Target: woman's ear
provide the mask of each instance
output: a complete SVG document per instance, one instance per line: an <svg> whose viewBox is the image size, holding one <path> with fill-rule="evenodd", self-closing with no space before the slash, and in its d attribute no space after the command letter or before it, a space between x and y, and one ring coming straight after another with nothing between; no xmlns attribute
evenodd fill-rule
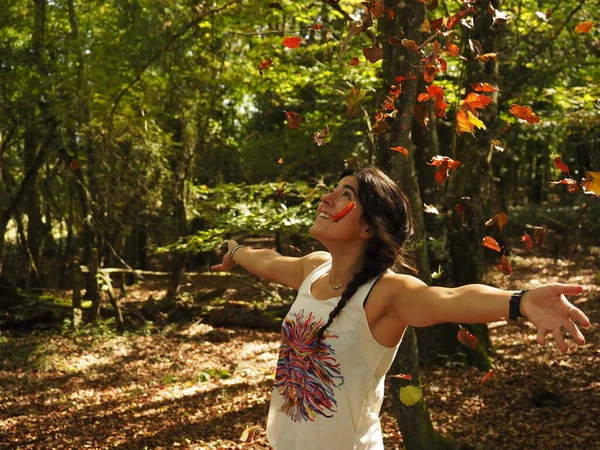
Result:
<svg viewBox="0 0 600 450"><path fill-rule="evenodd" d="M361 232L361 237L364 239L370 239L372 236L373 238L373 233L371 233L368 227L365 227Z"/></svg>

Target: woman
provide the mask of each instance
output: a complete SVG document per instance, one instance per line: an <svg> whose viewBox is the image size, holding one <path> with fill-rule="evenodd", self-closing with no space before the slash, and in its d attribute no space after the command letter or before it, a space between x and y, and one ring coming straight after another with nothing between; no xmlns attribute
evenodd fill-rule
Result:
<svg viewBox="0 0 600 450"><path fill-rule="evenodd" d="M408 200L398 186L379 169L368 167L343 176L334 190L322 196L311 234L327 248L328 252L315 252L300 258L283 256L272 250L249 249L232 241L228 242L229 251L215 270L228 270L237 263L252 273L298 290L298 295L282 325L282 340L267 425L267 434L272 447L281 450L321 448L345 450L354 449L383 449L383 440L378 416L383 399L384 377L392 362L407 326L424 327L444 322L483 323L521 316L530 321L537 329L538 342L543 346L550 331L559 349L567 352L562 329L566 329L580 346L586 341L575 323L588 327L589 319L563 296L582 293L582 286L555 284L539 286L531 291L506 291L483 285L468 285L456 288L430 287L411 275L393 273L390 269L395 266L414 272L404 247L414 233Z"/></svg>

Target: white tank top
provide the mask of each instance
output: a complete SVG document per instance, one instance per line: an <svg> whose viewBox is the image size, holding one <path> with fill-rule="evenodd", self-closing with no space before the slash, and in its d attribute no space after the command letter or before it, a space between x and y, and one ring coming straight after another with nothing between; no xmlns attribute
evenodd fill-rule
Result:
<svg viewBox="0 0 600 450"><path fill-rule="evenodd" d="M315 269L303 282L296 298L282 324L282 339L267 424L267 435L270 443L276 450L384 450L379 416L384 394L384 378L395 356L398 346L391 348L384 347L375 340L370 331L363 305L376 279L371 280L360 287L325 332L323 344L318 350L314 351L315 333L326 322L329 315L340 299L317 300L311 293L311 284L328 271L331 265L331 260Z"/></svg>

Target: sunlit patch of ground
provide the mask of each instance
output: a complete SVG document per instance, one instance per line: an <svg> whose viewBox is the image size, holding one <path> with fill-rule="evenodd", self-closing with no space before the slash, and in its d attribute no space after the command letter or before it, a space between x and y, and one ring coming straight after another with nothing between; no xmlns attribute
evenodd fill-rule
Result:
<svg viewBox="0 0 600 450"><path fill-rule="evenodd" d="M7 339L0 344L0 448L12 449L83 448L106 449L266 449L265 423L278 348L278 334L241 329L216 329L200 322L180 327L166 327L157 332L121 336L111 333L96 335L72 335L43 334ZM496 354L494 362L495 377L481 385L482 370L466 367L433 367L422 371L422 385L433 422L439 431L476 449L600 449L600 376L597 368L599 362L600 278L597 251L568 260L558 260L522 254L512 256L513 274L509 279L492 268L486 275L488 283L509 289L530 288L542 283L557 281L584 284L586 292L574 301L589 315L593 325L585 332L588 344L563 355L551 344L545 349L536 345L535 335L500 323L492 324L490 331ZM387 397L381 414L387 449L401 449L402 445L390 401ZM142 285L129 293L128 301L143 300L151 294L159 299L163 291L154 284L150 293ZM259 427L249 443L240 440L245 428Z"/></svg>

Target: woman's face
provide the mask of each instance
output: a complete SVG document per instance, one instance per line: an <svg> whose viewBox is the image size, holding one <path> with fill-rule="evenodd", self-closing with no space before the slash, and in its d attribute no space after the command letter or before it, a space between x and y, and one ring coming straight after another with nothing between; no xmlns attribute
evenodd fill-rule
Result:
<svg viewBox="0 0 600 450"><path fill-rule="evenodd" d="M369 237L367 224L362 221L362 216L363 208L358 199L358 181L355 176L351 175L341 179L333 190L321 196L321 202L317 210L317 216L313 225L310 230L311 234L325 244L325 241L349 241L364 239ZM332 217L345 207L351 202L356 203L356 207L336 222L332 221Z"/></svg>

